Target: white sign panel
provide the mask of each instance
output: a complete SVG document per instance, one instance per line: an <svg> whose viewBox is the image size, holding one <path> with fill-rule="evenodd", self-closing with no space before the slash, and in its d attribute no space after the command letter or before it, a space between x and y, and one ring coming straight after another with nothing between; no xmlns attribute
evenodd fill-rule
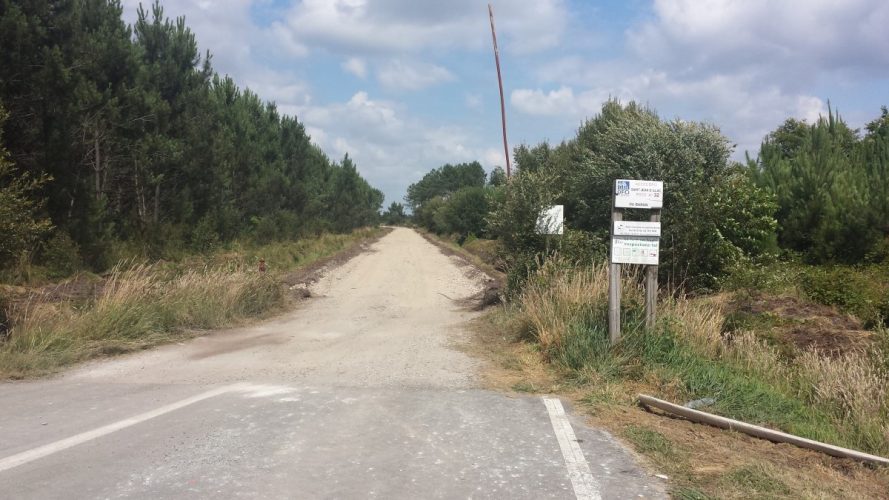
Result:
<svg viewBox="0 0 889 500"><path fill-rule="evenodd" d="M617 264L627 264L658 265L659 259L659 239L651 238L612 237L611 254L611 262Z"/></svg>
<svg viewBox="0 0 889 500"><path fill-rule="evenodd" d="M661 237L661 222L615 221L612 235L620 236L632 236L655 237Z"/></svg>
<svg viewBox="0 0 889 500"><path fill-rule="evenodd" d="M564 209L563 205L555 205L543 210L538 217L536 224L536 231L538 234L551 235L562 235L564 230Z"/></svg>
<svg viewBox="0 0 889 500"><path fill-rule="evenodd" d="M615 208L629 208L660 209L663 205L663 181L629 180L620 179L615 181L615 191L614 204Z"/></svg>

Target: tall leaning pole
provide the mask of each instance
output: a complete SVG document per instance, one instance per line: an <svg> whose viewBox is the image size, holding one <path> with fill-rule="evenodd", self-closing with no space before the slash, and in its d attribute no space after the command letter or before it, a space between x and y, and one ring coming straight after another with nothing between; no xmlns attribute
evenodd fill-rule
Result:
<svg viewBox="0 0 889 500"><path fill-rule="evenodd" d="M488 7L492 36L495 61L499 88L501 113L502 128L503 144L506 163L506 169L507 179L511 178L511 163L507 139L506 122L505 104L499 55L499 50L496 37L493 8L489 2Z"/></svg>

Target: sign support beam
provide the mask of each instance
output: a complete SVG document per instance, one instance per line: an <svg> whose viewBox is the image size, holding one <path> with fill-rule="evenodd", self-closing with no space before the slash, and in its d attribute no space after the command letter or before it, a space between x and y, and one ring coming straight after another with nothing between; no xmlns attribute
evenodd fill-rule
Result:
<svg viewBox="0 0 889 500"><path fill-rule="evenodd" d="M621 331L621 264L611 262L609 266L609 309L609 337L612 345L620 341ZM612 229L614 226L614 221L623 221L623 210L618 208L612 207Z"/></svg>
<svg viewBox="0 0 889 500"><path fill-rule="evenodd" d="M656 313L658 290L658 265L648 265L646 271L645 306L646 328L651 329L655 326L656 320ZM661 218L661 210L657 209L650 215L650 221L659 223Z"/></svg>
<svg viewBox="0 0 889 500"><path fill-rule="evenodd" d="M657 314L659 246L661 232L661 211L663 204L663 181L616 179L612 196L611 239L610 243L608 324L610 343L614 345L621 340L621 277L622 263L646 266L644 281L645 319L645 329L655 328ZM625 208L652 210L648 221L623 221Z"/></svg>

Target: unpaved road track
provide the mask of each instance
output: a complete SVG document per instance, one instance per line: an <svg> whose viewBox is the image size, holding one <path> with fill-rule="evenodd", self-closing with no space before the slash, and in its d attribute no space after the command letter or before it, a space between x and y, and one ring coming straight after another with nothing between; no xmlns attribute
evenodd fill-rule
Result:
<svg viewBox="0 0 889 500"><path fill-rule="evenodd" d="M53 380L0 384L0 498L531 498L663 498L663 484L636 465L632 457L604 433L585 426L580 418L562 414L558 399L505 395L479 389L473 380L477 362L451 347L463 334L462 325L474 315L457 304L480 289L478 278L409 229L395 229L364 254L331 271L312 288L313 298L283 317L258 326L227 331L119 359L88 364Z"/></svg>

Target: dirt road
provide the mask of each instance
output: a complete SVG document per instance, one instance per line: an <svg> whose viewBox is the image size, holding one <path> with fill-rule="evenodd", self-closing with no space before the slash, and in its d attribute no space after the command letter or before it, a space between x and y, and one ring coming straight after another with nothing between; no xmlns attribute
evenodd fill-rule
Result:
<svg viewBox="0 0 889 500"><path fill-rule="evenodd" d="M452 347L464 337L464 323L474 316L459 303L481 289L481 275L447 257L410 229L396 229L363 254L329 272L312 287L312 298L287 315L261 325L217 333L140 354L85 365L53 380L0 385L0 498L233 498L651 498L663 496L663 485L636 465L632 457L608 436L563 413L559 399L502 395L475 386L476 361Z"/></svg>

